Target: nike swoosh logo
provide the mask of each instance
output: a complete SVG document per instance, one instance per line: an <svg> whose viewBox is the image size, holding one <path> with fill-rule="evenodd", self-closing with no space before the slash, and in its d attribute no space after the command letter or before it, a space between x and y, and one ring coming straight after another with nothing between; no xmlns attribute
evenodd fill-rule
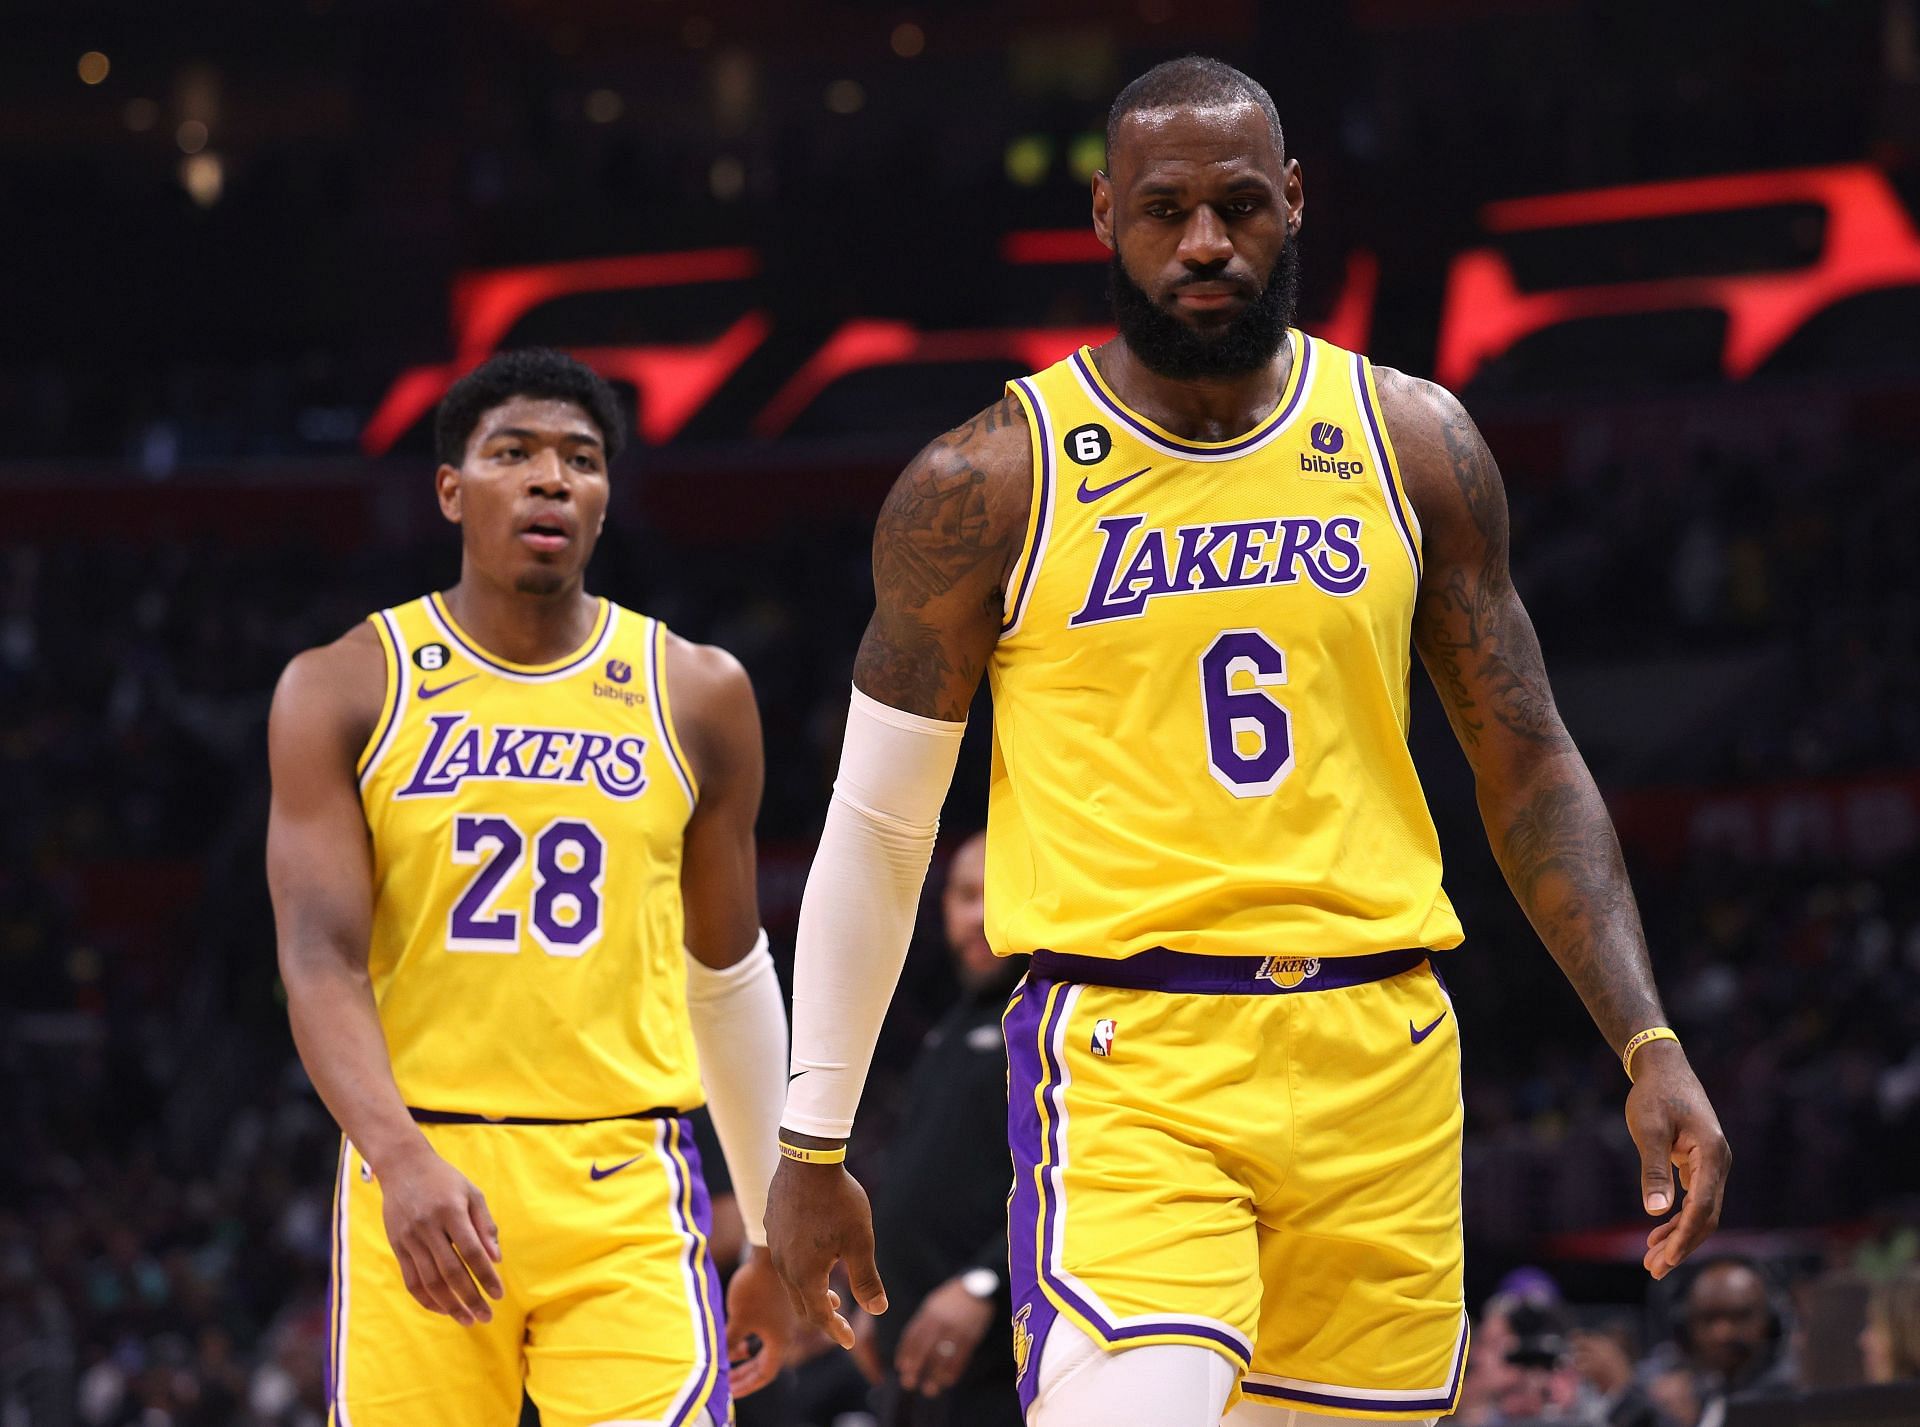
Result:
<svg viewBox="0 0 1920 1427"><path fill-rule="evenodd" d="M1142 469L1099 488L1090 488L1084 477L1078 487L1077 498L1082 503L1091 503L1100 499L1135 479L1148 473L1152 467Z"/></svg>
<svg viewBox="0 0 1920 1427"><path fill-rule="evenodd" d="M1415 1046L1424 1041L1444 1020L1448 1013L1444 1011L1424 1028L1416 1029L1411 1021L1408 1022L1411 1041Z"/></svg>
<svg viewBox="0 0 1920 1427"><path fill-rule="evenodd" d="M612 1175L627 1167L638 1160L641 1156L637 1155L627 1160L604 1169L600 1168L596 1163L590 1166L590 1179L596 1182Z"/></svg>
<svg viewBox="0 0 1920 1427"><path fill-rule="evenodd" d="M466 676L435 688L430 689L424 678L420 683L416 691L417 697L423 701L432 699L476 677L478 674Z"/></svg>

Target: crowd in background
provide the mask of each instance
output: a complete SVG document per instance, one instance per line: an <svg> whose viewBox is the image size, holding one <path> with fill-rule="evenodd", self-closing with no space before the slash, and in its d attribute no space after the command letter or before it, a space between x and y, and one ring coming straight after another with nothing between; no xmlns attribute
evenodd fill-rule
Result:
<svg viewBox="0 0 1920 1427"><path fill-rule="evenodd" d="M451 532L420 548L191 540L138 551L75 537L0 552L0 780L10 795L0 830L0 1065L9 1086L0 1122L0 1380L18 1393L67 1392L88 1425L308 1422L318 1400L333 1129L292 1060L259 855L266 804L263 721L276 673L291 653L454 573ZM1660 503L1630 474L1569 488L1513 475L1517 569L1564 687L1647 678L1638 655L1772 652L1798 671L1789 689L1742 694L1743 718L1674 749L1642 749L1654 769L1759 778L1915 765L1913 530L1885 512L1920 488L1913 462L1858 449L1834 456L1858 502L1819 500L1797 466L1701 457L1684 497ZM1738 1152L1727 1225L1838 1229L1831 1254L1798 1242L1802 1267L1850 1265L1856 1245L1914 1218L1920 1161L1920 888L1888 866L1812 861L1766 867L1703 852L1655 863L1628 850L1671 1011ZM1448 966L1465 1021L1468 1225L1479 1275L1565 1248L1564 1235L1637 1223L1637 1163L1618 1116L1624 1081L1492 873L1441 720L1417 713L1415 743L1449 850L1449 885L1473 935ZM772 534L750 558L679 545L627 515L598 559L598 586L744 658L768 715L767 862L804 850L825 804L851 652L868 605L864 514L844 511ZM883 1047L869 1134L884 1144L887 1105L914 1047L955 993L941 957L915 957ZM977 825L985 787L978 751L964 761L948 824ZM1637 1332L1647 1323L1628 1273L1602 1282ZM1638 770L1595 758L1610 791ZM1581 1363L1608 1356L1575 1333Z"/></svg>

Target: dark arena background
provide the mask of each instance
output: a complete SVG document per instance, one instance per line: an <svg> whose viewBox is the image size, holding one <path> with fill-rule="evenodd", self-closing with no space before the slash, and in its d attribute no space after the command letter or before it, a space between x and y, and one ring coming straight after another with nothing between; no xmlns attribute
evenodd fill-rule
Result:
<svg viewBox="0 0 1920 1427"><path fill-rule="evenodd" d="M1086 196L1112 94L1152 62L1196 50L1230 60L1271 88L1306 180L1302 325L1460 392L1505 468L1517 582L1537 622L1562 706L1618 820L1667 1002L1736 1151L1723 1225L1708 1251L1750 1258L1767 1297L1729 1398L1706 1389L1685 1271L1651 1284L1620 1068L1513 903L1486 848L1467 769L1419 673L1412 735L1469 939L1446 963L1465 1033L1467 1275L1477 1352L1460 1421L1620 1424L1920 1422L1920 1393L1868 1382L1920 1369L1920 5L1916 0L1411 0L756 4L733 0L22 4L0 44L0 334L0 1424L297 1427L323 1422L333 1127L293 1056L263 874L268 696L290 655L455 575L458 545L432 503L431 410L448 383L501 346L567 348L613 380L636 419L592 583L745 661L765 715L769 780L760 826L762 903L782 972L839 745L852 653L872 603L867 546L881 495L912 452L1025 374L1112 330ZM906 1066L955 993L939 931L937 855L920 937L887 1029L853 1157L868 1183L884 1182ZM896 1418L821 1341L747 1422L846 1427ZM984 819L988 709L982 699L943 824L946 849ZM1893 1343L1891 1369L1862 1350L1872 1303Z"/></svg>

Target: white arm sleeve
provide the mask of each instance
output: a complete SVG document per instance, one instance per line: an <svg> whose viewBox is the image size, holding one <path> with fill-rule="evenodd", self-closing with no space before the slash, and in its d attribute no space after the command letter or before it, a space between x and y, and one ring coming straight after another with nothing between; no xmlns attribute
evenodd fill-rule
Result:
<svg viewBox="0 0 1920 1427"><path fill-rule="evenodd" d="M786 1012L764 929L750 952L734 965L716 970L687 955L688 1007L711 1119L722 1146L749 1242L758 1247L767 1243L763 1224L768 1188L778 1160L777 1137L785 1090L783 1074L787 1048Z"/></svg>
<svg viewBox="0 0 1920 1427"><path fill-rule="evenodd" d="M951 783L966 724L929 719L882 704L854 689L842 757L831 803L804 893L797 934L793 1002L793 1071L781 1124L800 1133L838 1139L848 1136L883 1020L903 965L936 836L939 812Z"/></svg>

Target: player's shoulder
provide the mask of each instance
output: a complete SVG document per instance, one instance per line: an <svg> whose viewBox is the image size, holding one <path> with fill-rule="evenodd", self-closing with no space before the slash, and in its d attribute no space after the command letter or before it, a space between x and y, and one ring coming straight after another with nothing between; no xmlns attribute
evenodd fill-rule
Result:
<svg viewBox="0 0 1920 1427"><path fill-rule="evenodd" d="M1018 545L1024 535L1032 500L1033 453L1027 413L1011 391L964 422L934 438L907 464L890 492L879 519L879 537L933 537L948 551L971 547L984 554Z"/></svg>
<svg viewBox="0 0 1920 1427"><path fill-rule="evenodd" d="M329 643L308 648L294 655L282 672L273 696L272 721L317 736L337 736L356 746L369 736L381 713L387 693L387 659L381 643L370 622L362 621Z"/></svg>
<svg viewBox="0 0 1920 1427"><path fill-rule="evenodd" d="M735 703L753 698L751 679L745 667L737 657L721 646L696 642L668 629L664 641L666 673L672 688L672 700L681 716L693 711L691 706Z"/></svg>
<svg viewBox="0 0 1920 1427"><path fill-rule="evenodd" d="M1373 369L1381 410L1408 493L1418 507L1456 494L1463 466L1478 466L1485 456L1485 445L1475 424L1457 395L1441 384L1376 364Z"/></svg>
<svg viewBox="0 0 1920 1427"><path fill-rule="evenodd" d="M665 674L674 732L685 749L704 793L730 774L751 773L756 779L763 760L759 714L750 676L739 659L721 646L694 642L667 630L664 646Z"/></svg>

